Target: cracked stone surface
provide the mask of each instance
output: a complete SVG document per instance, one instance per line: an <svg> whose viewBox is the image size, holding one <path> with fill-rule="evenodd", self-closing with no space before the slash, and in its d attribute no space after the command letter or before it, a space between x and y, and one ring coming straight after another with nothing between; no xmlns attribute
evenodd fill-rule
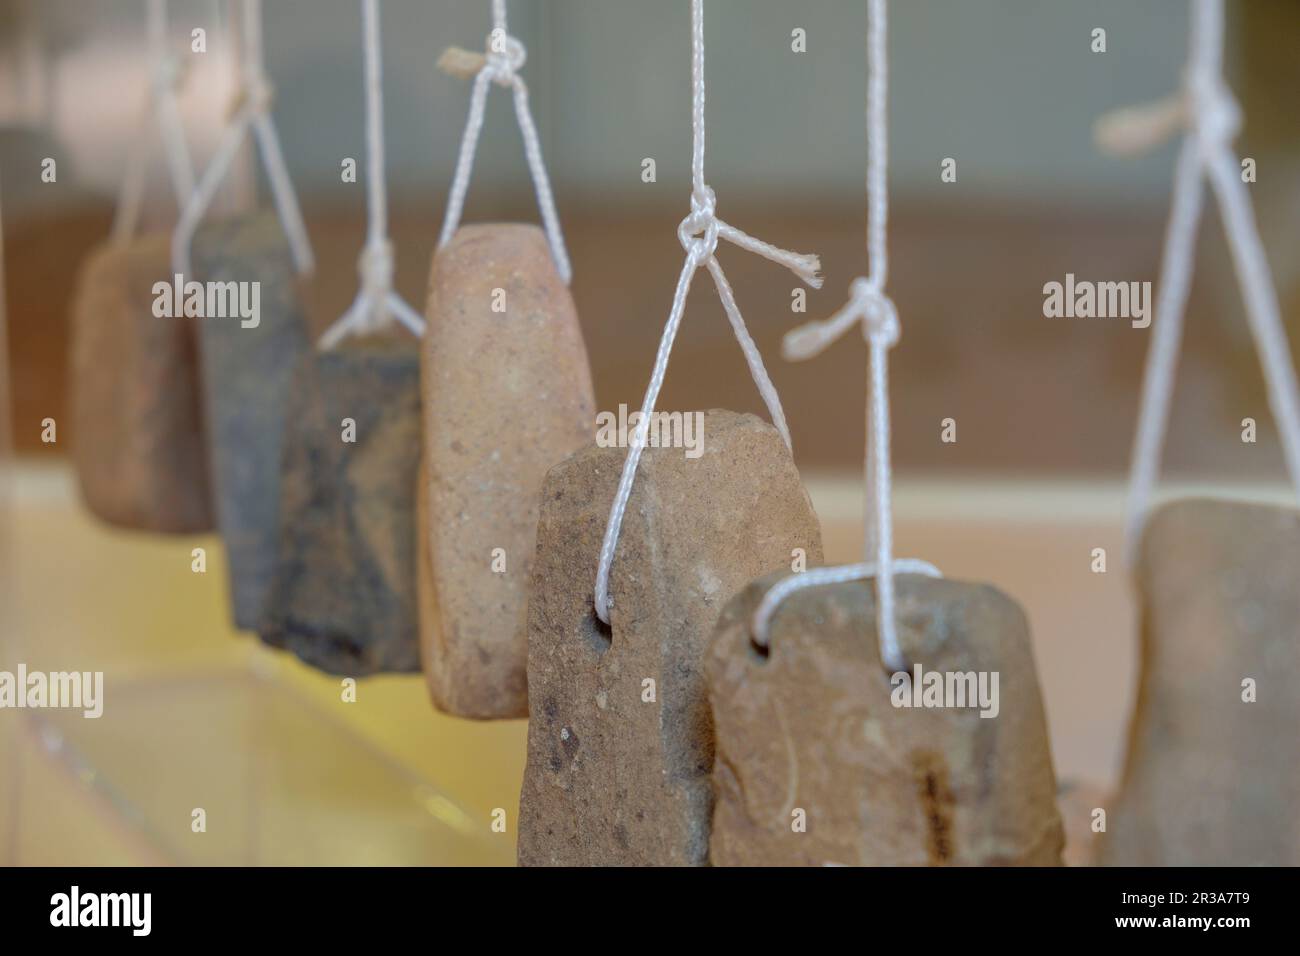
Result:
<svg viewBox="0 0 1300 956"><path fill-rule="evenodd" d="M881 664L876 637L874 581L847 582L794 592L772 619L768 654L763 654L751 640L750 621L761 597L783 574L757 581L731 601L720 619L705 665L717 744L711 863L719 865L1058 865L1064 844L1047 730L1024 614L1014 602L990 586L910 575L896 577L898 636L904 654L924 671L999 673L997 716L981 717L980 707L895 708L890 677Z"/></svg>

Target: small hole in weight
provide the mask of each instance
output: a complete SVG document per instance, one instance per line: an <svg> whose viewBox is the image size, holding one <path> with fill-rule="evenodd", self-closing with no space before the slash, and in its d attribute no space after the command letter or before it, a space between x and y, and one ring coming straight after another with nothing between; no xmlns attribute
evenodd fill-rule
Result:
<svg viewBox="0 0 1300 956"><path fill-rule="evenodd" d="M597 614L593 605L588 614L584 626L584 633L588 642L598 655L603 655L612 645L612 627L601 620Z"/></svg>

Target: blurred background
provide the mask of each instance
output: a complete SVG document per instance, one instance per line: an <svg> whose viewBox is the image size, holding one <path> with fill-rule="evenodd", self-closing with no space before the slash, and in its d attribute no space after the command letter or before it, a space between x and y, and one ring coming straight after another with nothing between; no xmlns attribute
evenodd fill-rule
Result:
<svg viewBox="0 0 1300 956"><path fill-rule="evenodd" d="M1120 559L1122 491L1148 334L1119 319L1045 319L1042 286L1073 272L1080 280L1155 282L1176 144L1137 158L1106 157L1092 143L1092 123L1104 111L1173 93L1185 59L1187 6L1183 0L910 0L890 5L890 287L904 330L890 361L900 553L931 558L951 576L995 582L1025 605L1033 626L1059 772L1109 786L1118 768L1135 662L1132 604ZM0 187L6 284L9 416L17 459L6 471L5 670L16 662L85 669L95 662L122 680L141 678L139 726L155 726L178 672L226 666L234 676L182 740L208 740L214 757L174 774L124 769L136 717L123 716L119 737L0 720L9 753L29 755L0 787L0 861L71 861L90 838L59 843L84 785L131 838L165 860L216 859L158 834L173 811L148 803L150 789L217 763L242 782L238 862L299 860L265 848L273 830L291 847L314 838L297 811L267 818L248 794L345 792L267 776L256 725L234 735L232 715L282 685L338 715L338 732L314 726L322 768L378 760L331 820L386 819L414 799L439 833L462 833L466 861L509 861L512 831L495 841L485 826L492 808L515 808L523 762L523 723L476 725L432 715L416 677L369 680L357 705L339 708L335 683L228 633L218 573L195 577L174 557L193 545L105 530L81 511L66 464L67 308L81 259L107 238L117 188L148 84L144 7L140 0L0 0ZM784 402L799 462L824 523L829 561L853 560L859 551L865 348L851 335L813 361L788 365L778 355L784 331L840 307L850 281L865 271L865 4L851 0L710 0L707 6L708 176L722 219L776 245L822 255L825 285L795 314L788 272L724 244L719 255ZM682 258L675 227L688 210L690 126L688 3L514 0L510 28L528 48L525 76L575 270L574 288L601 410L639 405ZM304 289L315 323L334 319L352 298L364 228L364 184L340 182L340 161L364 156L359 5L351 0L265 0L265 46L277 126L321 266ZM480 49L491 21L488 0L383 0L388 177L399 292L419 306L465 119L469 85L435 69L444 46ZM1216 211L1206 204L1165 462L1167 476L1266 498L1280 495L1283 467ZM1290 0L1228 4L1228 75L1247 118L1236 149L1258 163L1251 193L1291 340L1300 339L1299 5ZM659 405L764 411L709 281L697 280ZM200 165L210 156L233 95L231 26L225 2L178 0L169 4L172 40L187 72L180 96L190 148ZM539 219L508 95L493 90L464 220ZM243 155L215 215L267 198L256 157ZM151 228L170 229L175 213L158 153L146 212ZM377 826L373 853L413 842ZM1112 553L1109 573L1092 574L1088 557L1100 545ZM461 858L436 840L414 861ZM67 773L37 783L44 753ZM43 418L60 421L58 443L41 443ZM1239 440L1244 417L1259 421L1257 444ZM190 30L206 29L207 52L190 53ZM43 158L57 159L58 183L41 182ZM942 419L956 419L958 441L940 442ZM125 862L131 853L115 846L94 861ZM1092 52L1094 28L1106 30L1106 52ZM946 158L956 160L956 182L940 181ZM643 182L643 160L655 160L655 182ZM46 823L18 825L44 806Z"/></svg>

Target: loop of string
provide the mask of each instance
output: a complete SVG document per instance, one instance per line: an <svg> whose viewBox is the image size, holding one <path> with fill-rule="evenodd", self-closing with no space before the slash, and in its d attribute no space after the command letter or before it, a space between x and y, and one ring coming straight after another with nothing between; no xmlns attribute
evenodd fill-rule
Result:
<svg viewBox="0 0 1300 956"><path fill-rule="evenodd" d="M144 131L150 120L156 121L178 210L185 207L195 188L194 173L177 102L184 75L180 59L170 50L168 45L166 0L147 0L146 11L150 69L149 94L143 109L138 131L128 148L127 165L112 228L113 239L119 243L130 238L138 224L143 198L147 166Z"/></svg>
<svg viewBox="0 0 1300 956"><path fill-rule="evenodd" d="M885 0L870 0L868 7L868 74L866 120L868 144L867 183L868 211L867 244L868 276L853 280L848 303L828 319L811 322L788 333L783 342L783 356L790 360L804 360L817 355L858 322L869 347L868 429L864 467L866 479L865 550L876 559L872 562L805 571L779 581L762 599L752 618L753 640L761 646L768 646L770 620L787 596L801 589L874 577L876 582L876 625L881 661L891 672L905 671L908 667L899 646L896 629L894 574L903 573L942 576L936 567L918 559L894 559L892 535L892 472L890 456L890 412L888 392L888 351L898 341L900 329L896 306L884 291L888 265L887 250L887 29Z"/></svg>
<svg viewBox="0 0 1300 956"><path fill-rule="evenodd" d="M263 55L261 0L242 0L242 53L239 71L239 89L234 106L234 112L202 177L183 209L172 239L173 268L179 274L188 275L190 271L190 248L194 234L250 131L259 147L275 206L289 245L295 268L302 274L312 273L315 265L310 242L270 113L273 91L266 74Z"/></svg>
<svg viewBox="0 0 1300 956"><path fill-rule="evenodd" d="M770 622L781 605L796 591L814 587L844 583L876 577L878 565L874 562L812 569L782 579L765 593L754 613L754 621L764 621L764 628L753 630L753 642L761 647L768 647ZM934 565L919 559L899 558L892 562L892 572L915 574L931 577L942 577L941 573Z"/></svg>
<svg viewBox="0 0 1300 956"><path fill-rule="evenodd" d="M1146 359L1140 408L1131 466L1126 524L1127 559L1132 566L1150 508L1169 416L1184 314L1194 265L1196 235L1202 210L1203 176L1209 181L1217 199L1254 343L1263 368L1270 409L1277 425L1289 474L1300 502L1300 400L1289 348L1265 254L1232 142L1241 127L1241 111L1223 79L1224 12L1222 0L1193 0L1188 61L1182 93L1151 105L1117 111L1100 118L1095 135L1102 148L1119 154L1147 150L1182 128L1187 131L1175 170L1170 214L1165 234L1151 342Z"/></svg>
<svg viewBox="0 0 1300 956"><path fill-rule="evenodd" d="M380 330L394 317L419 337L425 329L424 321L393 289L394 270L392 244L388 238L382 92L382 52L378 0L362 0L365 70L368 228L366 242L357 262L361 281L359 291L351 306L321 337L318 347L328 350L349 335L365 334Z"/></svg>
<svg viewBox="0 0 1300 956"><path fill-rule="evenodd" d="M692 0L692 52L693 134L691 210L678 227L678 237L686 254L641 410L641 417L631 438L602 543L594 592L594 609L600 620L609 625L612 600L609 593L610 575L622 523L674 341L684 313L686 299L695 274L700 267L707 268L714 281L719 297L757 388L786 447L791 449L791 440L779 397L747 328L725 274L714 255L720 238L789 269L813 289L821 286L819 257L790 252L748 235L716 218L716 195L705 182L703 166L705 139L704 105L705 99L703 14L703 0Z"/></svg>
<svg viewBox="0 0 1300 956"><path fill-rule="evenodd" d="M489 83L512 89L515 113L549 245L558 273L566 285L572 280L572 270L555 206L554 198L529 104L527 86L518 72L526 61L526 50L522 42L507 32L506 0L492 0L493 28L487 39L486 54L477 54L454 47L445 51L437 63L440 68L452 75L473 80L470 105L439 241L439 248L446 245L459 227L476 151L483 123Z"/></svg>

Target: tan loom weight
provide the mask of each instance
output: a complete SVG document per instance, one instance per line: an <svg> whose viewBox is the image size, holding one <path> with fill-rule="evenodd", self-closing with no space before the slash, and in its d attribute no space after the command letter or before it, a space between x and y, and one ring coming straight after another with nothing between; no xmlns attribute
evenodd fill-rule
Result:
<svg viewBox="0 0 1300 956"><path fill-rule="evenodd" d="M791 457L775 429L753 416L715 409L704 414L703 456L688 460L681 448L647 448L642 456L624 520L611 575L612 629L604 629L594 614L593 593L599 550L627 450L590 445L550 470L544 487L529 615L528 677L529 699L528 758L521 798L518 858L522 865L696 865L706 863L712 798L709 776L713 758L713 734L701 668L717 616L730 596L756 575L791 566L793 549L803 548L811 565L822 561L819 524Z"/></svg>
<svg viewBox="0 0 1300 956"><path fill-rule="evenodd" d="M419 547L429 573L419 575L422 663L434 704L445 712L474 719L526 716L527 601L538 513L538 493L548 468L591 439L595 426L595 408L586 353L572 297L556 271L543 232L531 224L466 225L434 256L426 316L428 326L421 350L426 477Z"/></svg>
<svg viewBox="0 0 1300 956"><path fill-rule="evenodd" d="M172 285L169 236L155 233L96 249L83 265L78 277L72 315L72 358L71 395L74 463L82 495L91 512L113 525L157 532L190 533L211 530L213 520L200 394L196 318L155 316L153 286L160 281Z"/></svg>
<svg viewBox="0 0 1300 956"><path fill-rule="evenodd" d="M1102 864L1139 866L1300 865L1300 696L1294 691L1300 681L1300 513L1291 508L1210 500L1183 500L1159 508L1146 525L1137 574L1142 603L1142 663L1123 780L1110 809L1100 856ZM1256 701L1243 701L1245 679L1256 681Z"/></svg>
<svg viewBox="0 0 1300 956"><path fill-rule="evenodd" d="M1024 614L1015 603L992 587L914 575L895 577L899 639L903 654L926 671L999 672L998 715L981 718L979 708L902 708L893 705L891 680L880 662L876 633L874 583L868 580L816 587L793 593L771 618L769 651L764 655L751 640L751 619L761 597L784 574L755 582L730 603L719 622L706 667L717 745L711 862L716 865L1059 865L1064 842L1047 731Z"/></svg>

